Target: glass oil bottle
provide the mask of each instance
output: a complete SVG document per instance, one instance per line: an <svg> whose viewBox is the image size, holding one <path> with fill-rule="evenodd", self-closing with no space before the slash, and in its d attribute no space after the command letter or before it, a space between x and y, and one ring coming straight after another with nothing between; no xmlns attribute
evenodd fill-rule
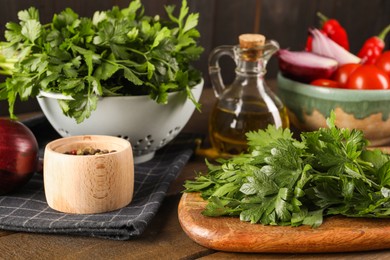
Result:
<svg viewBox="0 0 390 260"><path fill-rule="evenodd" d="M287 112L284 105L280 100L269 88L266 84L264 77L266 73L266 66L268 61L271 57L279 48L278 42L272 41L265 41L265 37L260 34L244 34L239 36L239 45L233 46L221 46L216 48L210 53L209 60L209 72L211 80L217 100L212 110L209 120L209 135L212 148L220 156L237 155L247 150L247 140L245 134L249 131L255 131L259 129L265 129L270 124L284 128L289 127L289 122ZM219 59L225 55L229 56L234 60L236 65L234 81L228 86L224 85L220 72Z"/></svg>

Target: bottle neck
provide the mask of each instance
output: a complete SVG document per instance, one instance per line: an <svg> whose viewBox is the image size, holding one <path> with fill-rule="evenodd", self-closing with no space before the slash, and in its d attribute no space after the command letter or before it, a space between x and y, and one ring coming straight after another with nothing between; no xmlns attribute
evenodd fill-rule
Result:
<svg viewBox="0 0 390 260"><path fill-rule="evenodd" d="M263 77L266 72L266 67L268 59L266 55L264 55L264 49L260 47L258 48L252 48L244 49L236 46L234 50L236 66L236 72L239 76L239 74L244 74L248 77L253 76L259 77Z"/></svg>
<svg viewBox="0 0 390 260"><path fill-rule="evenodd" d="M237 76L252 77L258 77L263 78L263 77L266 73L266 66L265 62L260 60L254 61L247 61L240 59L239 61L238 59L236 70Z"/></svg>

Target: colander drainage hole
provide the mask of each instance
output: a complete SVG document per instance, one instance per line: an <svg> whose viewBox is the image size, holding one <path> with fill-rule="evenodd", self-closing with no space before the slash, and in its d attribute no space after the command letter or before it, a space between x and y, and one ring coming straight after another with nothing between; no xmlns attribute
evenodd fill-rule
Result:
<svg viewBox="0 0 390 260"><path fill-rule="evenodd" d="M129 140L129 137L126 135L117 135L118 138L123 138L121 139Z"/></svg>

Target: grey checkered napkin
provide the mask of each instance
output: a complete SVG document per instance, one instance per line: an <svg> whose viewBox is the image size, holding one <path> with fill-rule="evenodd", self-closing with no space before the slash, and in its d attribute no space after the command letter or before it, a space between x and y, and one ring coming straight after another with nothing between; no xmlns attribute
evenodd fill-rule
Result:
<svg viewBox="0 0 390 260"><path fill-rule="evenodd" d="M156 153L155 158L148 162L135 166L135 183L133 200L128 206L116 211L99 214L66 214L53 210L47 205L44 193L42 175L35 174L30 182L17 192L0 197L0 229L15 231L47 233L77 235L97 237L119 240L126 240L140 235L157 212L165 196L171 182L175 179L189 159L193 152L190 135L181 134L169 145Z"/></svg>

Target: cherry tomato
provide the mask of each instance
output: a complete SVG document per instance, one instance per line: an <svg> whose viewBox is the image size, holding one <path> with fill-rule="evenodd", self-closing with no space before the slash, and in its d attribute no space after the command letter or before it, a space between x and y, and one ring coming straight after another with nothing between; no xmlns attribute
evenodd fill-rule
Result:
<svg viewBox="0 0 390 260"><path fill-rule="evenodd" d="M327 79L316 79L309 84L322 87L337 88L341 87L340 86L339 83L333 80Z"/></svg>
<svg viewBox="0 0 390 260"><path fill-rule="evenodd" d="M360 64L349 63L343 65L338 68L332 78L334 81L338 82L340 87L344 88L346 87L346 83L348 79L348 78L355 70L361 66Z"/></svg>
<svg viewBox="0 0 390 260"><path fill-rule="evenodd" d="M380 55L375 64L377 67L385 71L388 75L390 78L390 51L385 51Z"/></svg>
<svg viewBox="0 0 390 260"><path fill-rule="evenodd" d="M390 89L390 79L386 72L380 69L374 65L362 65L353 72L348 78L346 85L347 88L354 89Z"/></svg>

